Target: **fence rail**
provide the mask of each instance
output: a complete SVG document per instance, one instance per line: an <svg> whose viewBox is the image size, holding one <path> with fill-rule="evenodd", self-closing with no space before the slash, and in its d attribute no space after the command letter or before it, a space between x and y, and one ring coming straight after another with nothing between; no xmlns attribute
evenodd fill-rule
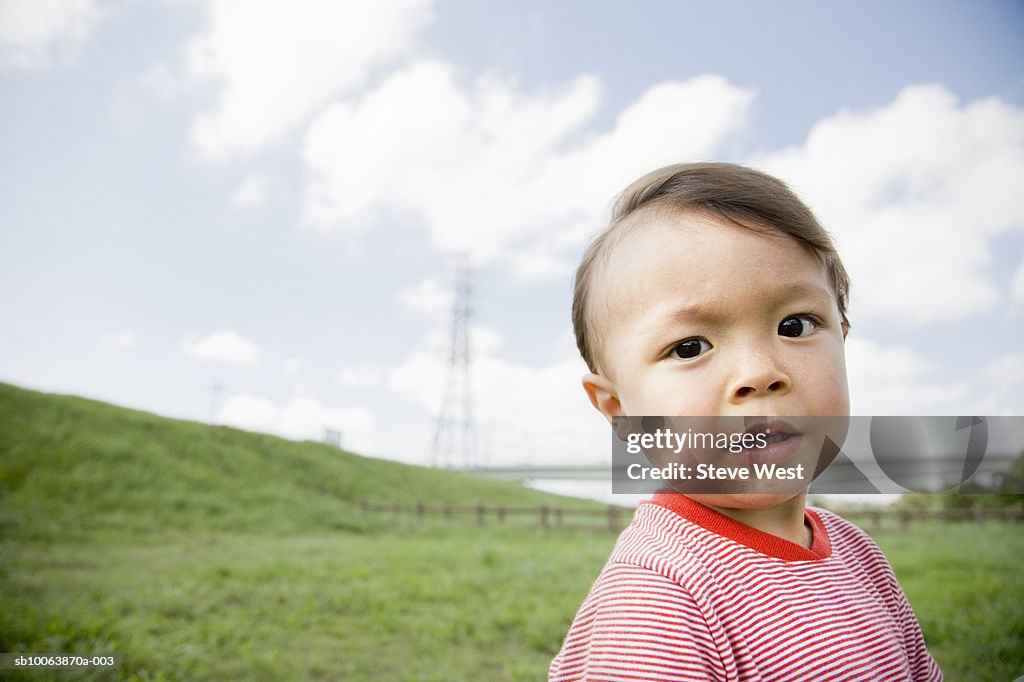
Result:
<svg viewBox="0 0 1024 682"><path fill-rule="evenodd" d="M457 517L474 516L478 526L484 526L489 519L492 523L504 524L510 517L536 517L538 528L552 528L603 531L614 533L621 531L632 516L632 509L610 505L604 508L568 508L543 506L535 507L523 507L500 505L470 505L410 503L374 503L363 501L360 506L364 514L375 512L390 512L394 514L414 514L419 520L431 515L439 515L447 520L453 520ZM602 518L602 523L581 523L572 521L577 517Z"/></svg>
<svg viewBox="0 0 1024 682"><path fill-rule="evenodd" d="M982 525L990 521L1020 522L1024 517L1024 508L1017 507L1005 508L995 508L977 506L969 508L918 509L880 509L845 511L837 512L844 518L871 531L876 531L895 527L902 531L907 531L913 522L938 522L944 525L954 522Z"/></svg>
<svg viewBox="0 0 1024 682"><path fill-rule="evenodd" d="M483 526L489 523L503 525L512 517L537 518L537 523L526 527L546 529L586 530L618 533L632 517L632 509L610 505L603 508L568 508L544 506L528 507L477 504L471 505L412 503L377 503L364 501L359 504L363 514L388 512L397 515L411 514L422 520L429 516L439 516L449 522L461 517L474 517L476 525ZM839 511L840 515L870 532L895 529L906 532L913 522L962 523L967 522L981 525L991 521L1020 522L1024 517L1024 508L991 508L978 506L971 508L945 509L879 509ZM579 523L579 517L590 519L600 518L600 522Z"/></svg>

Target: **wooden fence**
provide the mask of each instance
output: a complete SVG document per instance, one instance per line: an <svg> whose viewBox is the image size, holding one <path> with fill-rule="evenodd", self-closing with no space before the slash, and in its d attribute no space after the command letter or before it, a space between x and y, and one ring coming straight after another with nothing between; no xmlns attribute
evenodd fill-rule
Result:
<svg viewBox="0 0 1024 682"><path fill-rule="evenodd" d="M521 507L483 504L469 505L414 503L374 503L363 501L360 506L363 514L376 513L390 513L396 515L412 515L421 520L430 516L439 517L447 521L470 518L479 526L492 525L511 525L510 520L514 518L520 519L519 527L548 529L585 530L619 533L632 518L633 509L611 505L601 508L566 508L545 506L533 507ZM951 509L894 509L888 508L838 511L842 517L870 532L885 530L907 531L914 522L963 523L984 524L989 521L1020 522L1024 517L1024 508L990 508L978 506L973 508Z"/></svg>
<svg viewBox="0 0 1024 682"><path fill-rule="evenodd" d="M990 521L1020 522L1024 516L1024 508L993 508L978 506L970 508L940 509L893 509L887 508L863 510L847 510L837 511L842 517L870 532L896 529L907 532L913 522L937 522L947 526L950 522L963 523L971 523L982 525Z"/></svg>
<svg viewBox="0 0 1024 682"><path fill-rule="evenodd" d="M522 507L480 504L476 505L430 504L419 502L414 504L390 503L373 503L362 501L360 510L365 514L373 512L390 512L394 514L414 514L419 520L431 515L451 521L459 517L475 517L476 525L496 524L502 525L516 517L527 520L527 527L546 529L551 528L559 529L604 531L615 533L621 531L632 517L633 509L611 505L604 508L567 508L543 506L537 507ZM580 519L599 519L600 521L580 522ZM528 523L531 517L537 520L535 524Z"/></svg>

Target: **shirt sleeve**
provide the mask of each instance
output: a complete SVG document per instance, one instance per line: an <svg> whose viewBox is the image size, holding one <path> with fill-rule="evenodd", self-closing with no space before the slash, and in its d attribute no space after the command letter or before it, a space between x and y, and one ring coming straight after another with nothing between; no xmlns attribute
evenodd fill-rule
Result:
<svg viewBox="0 0 1024 682"><path fill-rule="evenodd" d="M906 652L911 671L911 679L915 682L943 682L943 675L937 663L928 651L920 625L901 587L896 582L895 589L897 604L897 618L901 628Z"/></svg>
<svg viewBox="0 0 1024 682"><path fill-rule="evenodd" d="M654 571L622 564L609 564L601 574L575 617L559 653L552 662L549 671L549 682L564 682L572 680L679 680L706 682L734 679L727 669L712 631L693 597L680 585Z"/></svg>

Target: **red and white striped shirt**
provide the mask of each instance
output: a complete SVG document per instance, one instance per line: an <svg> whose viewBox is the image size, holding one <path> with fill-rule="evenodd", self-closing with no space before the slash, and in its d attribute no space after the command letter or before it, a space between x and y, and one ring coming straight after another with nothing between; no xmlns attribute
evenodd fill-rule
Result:
<svg viewBox="0 0 1024 682"><path fill-rule="evenodd" d="M927 650L919 625L882 551L863 531L826 510L807 509L804 514L813 531L813 545L807 548L732 520L679 494L659 493L639 506L630 526L621 534L612 555L584 601L549 672L549 681L587 680L842 681L941 681L943 675Z"/></svg>

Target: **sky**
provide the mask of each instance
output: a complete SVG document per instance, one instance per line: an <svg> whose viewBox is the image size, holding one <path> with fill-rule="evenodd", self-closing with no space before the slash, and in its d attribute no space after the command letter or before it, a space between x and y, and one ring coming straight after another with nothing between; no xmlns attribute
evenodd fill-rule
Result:
<svg viewBox="0 0 1024 682"><path fill-rule="evenodd" d="M789 182L833 234L852 280L847 358L853 413L1024 415L1024 49L1024 5L1018 2L640 2L212 0L0 0L0 381L41 390L76 394L165 415L320 441L327 427L342 432L342 446L363 454L427 465L447 369L454 265L463 253L472 265L471 380L480 461L491 465L610 462L609 430L586 400L570 319L572 273L589 239L606 224L611 198L632 179L667 162L721 160L753 165Z"/></svg>

